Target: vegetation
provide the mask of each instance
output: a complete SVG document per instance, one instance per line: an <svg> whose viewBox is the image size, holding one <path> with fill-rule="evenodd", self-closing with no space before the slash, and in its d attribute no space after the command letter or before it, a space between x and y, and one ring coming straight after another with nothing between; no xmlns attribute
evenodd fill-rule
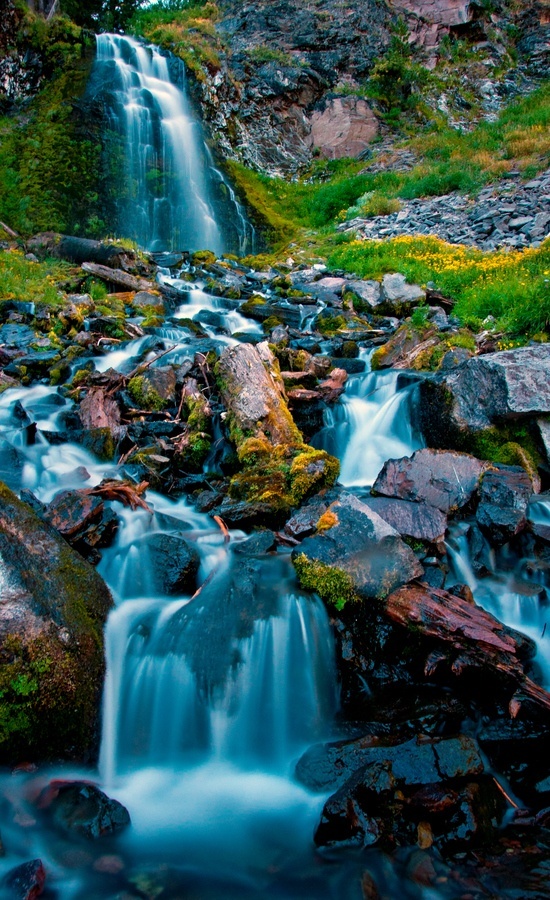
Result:
<svg viewBox="0 0 550 900"><path fill-rule="evenodd" d="M220 68L220 53L223 47L221 39L216 30L215 24L219 17L219 11L215 2L193 2L189 3L173 0L173 2L161 2L136 12L129 25L129 31L169 50L181 59L200 81L205 80L205 70L212 73Z"/></svg>
<svg viewBox="0 0 550 900"><path fill-rule="evenodd" d="M69 277L71 266L64 262L57 260L50 260L40 263L27 260L22 251L14 250L0 252L0 305L5 301L13 300L22 301L29 301L46 304L55 308L60 306L63 301L57 286L58 282Z"/></svg>
<svg viewBox="0 0 550 900"><path fill-rule="evenodd" d="M55 17L49 22L24 8L14 49L20 45L23 51L31 50L40 55L46 80L44 86L28 107L9 116L0 117L0 218L23 235L45 230L52 230L96 236L106 231L100 188L102 181L100 136L94 133L75 104L84 92L88 80L92 58L83 30L64 16Z"/></svg>
<svg viewBox="0 0 550 900"><path fill-rule="evenodd" d="M550 329L550 239L546 240L540 248L517 251L483 252L472 248L448 244L434 237L415 237L403 236L390 241L352 241L334 249L329 257L329 266L346 269L364 278L380 278L387 272L401 271L411 282L423 284L431 281L440 292L457 301L454 310L464 324L479 328L487 316L492 315L497 321L497 327L506 332L531 335Z"/></svg>

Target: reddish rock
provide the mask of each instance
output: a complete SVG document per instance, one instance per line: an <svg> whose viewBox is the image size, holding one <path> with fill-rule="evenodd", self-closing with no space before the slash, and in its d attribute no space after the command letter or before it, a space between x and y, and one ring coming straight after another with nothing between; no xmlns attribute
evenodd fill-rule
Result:
<svg viewBox="0 0 550 900"><path fill-rule="evenodd" d="M491 615L476 605L450 593L425 585L407 585L393 592L385 601L385 612L390 620L427 639L431 648L438 643L441 647L431 650L425 664L425 674L429 679L441 664L449 665L452 673L458 677L468 671L477 670L499 676L509 686L508 697L515 690L509 701L510 713L514 719L519 712L523 699L531 702L541 711L550 712L550 694L530 680L525 673L523 660L534 652L530 640L509 629Z"/></svg>
<svg viewBox="0 0 550 900"><path fill-rule="evenodd" d="M464 453L426 449L415 452L412 456L386 462L373 487L373 493L416 502L424 502L448 514L465 506L472 498L478 489L481 476L491 464Z"/></svg>
<svg viewBox="0 0 550 900"><path fill-rule="evenodd" d="M3 886L2 896L6 896L13 900L34 900L40 896L43 892L46 879L46 873L43 865L41 859L37 859L24 863L8 871L2 879L1 885Z"/></svg>
<svg viewBox="0 0 550 900"><path fill-rule="evenodd" d="M120 425L121 419L120 411L116 402L103 387L93 387L88 390L79 407L79 416L85 429L107 428L115 434Z"/></svg>
<svg viewBox="0 0 550 900"><path fill-rule="evenodd" d="M484 474L480 490L480 502L476 514L477 522L492 544L499 546L505 543L524 529L527 523L526 514L528 502L534 492L531 478L521 466L495 466Z"/></svg>
<svg viewBox="0 0 550 900"><path fill-rule="evenodd" d="M319 151L322 156L329 159L338 159L343 157L358 156L378 134L378 122L373 112L365 100L354 96L343 96L324 101L323 107L314 111L310 119L311 129L308 141L309 145Z"/></svg>

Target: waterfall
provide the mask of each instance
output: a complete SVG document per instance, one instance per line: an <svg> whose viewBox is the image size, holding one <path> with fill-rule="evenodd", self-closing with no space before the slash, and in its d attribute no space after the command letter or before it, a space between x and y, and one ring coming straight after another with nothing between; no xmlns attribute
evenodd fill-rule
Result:
<svg viewBox="0 0 550 900"><path fill-rule="evenodd" d="M325 428L313 439L312 444L337 456L341 461L340 482L348 487L363 487L372 485L387 459L409 456L423 445L422 437L413 423L413 415L417 386L406 373L396 371L374 372L350 377L340 402L325 412Z"/></svg>
<svg viewBox="0 0 550 900"><path fill-rule="evenodd" d="M97 58L93 81L96 93L103 99L112 132L119 136L122 159L114 161L121 169L117 193L117 229L120 235L134 239L141 247L151 250L188 250L209 249L218 255L229 250L244 252L252 237L252 230L232 190L214 164L188 100L184 64L174 56L169 58L155 46L143 44L125 35L103 34L97 36Z"/></svg>
<svg viewBox="0 0 550 900"><path fill-rule="evenodd" d="M327 613L321 602L292 589L288 558L268 557L249 563L223 546L221 534L209 519L181 506L180 515L189 517L194 530L182 532L193 539L203 558L202 577L214 567L216 575L196 599L157 597L151 588L138 598L132 586L147 585L151 561L142 544L155 532L166 533L165 515L127 514L115 546L104 554L101 571L121 603L109 619L106 636L107 680L105 692L102 765L106 781L142 765L186 767L191 760L217 760L245 767L258 766L284 773L295 753L314 738L331 719L336 706L334 650ZM175 509L170 516L170 533L174 533Z"/></svg>

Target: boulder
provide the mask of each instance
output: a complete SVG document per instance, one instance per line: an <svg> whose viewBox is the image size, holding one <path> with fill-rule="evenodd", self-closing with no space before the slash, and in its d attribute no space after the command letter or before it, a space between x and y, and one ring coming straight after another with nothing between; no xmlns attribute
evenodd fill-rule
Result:
<svg viewBox="0 0 550 900"><path fill-rule="evenodd" d="M254 347L248 344L242 344L224 349L219 361L218 370L222 397L237 426L244 432L252 430L256 432L261 428L273 444L293 442L300 439L299 433L290 416L283 398L283 390L275 359L269 350L266 343Z"/></svg>
<svg viewBox="0 0 550 900"><path fill-rule="evenodd" d="M64 831L89 839L95 839L118 833L126 828L130 823L129 813L122 804L111 798L93 784L86 782L57 782L53 781L45 790L39 800L39 805L47 810L54 824Z"/></svg>
<svg viewBox="0 0 550 900"><path fill-rule="evenodd" d="M473 357L433 382L422 384L421 425L429 442L441 446L441 438L464 434L469 431L479 431L504 421L511 421L528 417L534 418L550 414L550 343L520 348Z"/></svg>
<svg viewBox="0 0 550 900"><path fill-rule="evenodd" d="M468 673L482 674L493 681L493 695L501 693L503 699L508 701L510 714L515 719L524 703L546 717L550 712L550 694L527 677L525 663L535 654L534 642L509 628L472 602L443 590L424 585L407 585L393 592L385 601L384 610L390 621L405 628L424 641L426 656L424 666L424 678L433 678L435 671L442 669L449 670L453 676L460 677Z"/></svg>
<svg viewBox="0 0 550 900"><path fill-rule="evenodd" d="M360 281L350 281L347 285L346 290L351 292L357 296L364 306L373 311L380 305L381 299L381 287L380 282L373 280L362 280ZM358 304L357 309L360 308Z"/></svg>
<svg viewBox="0 0 550 900"><path fill-rule="evenodd" d="M495 465L483 475L480 491L480 502L476 512L476 520L482 531L494 545L499 546L505 543L525 528L527 522L526 515L528 503L533 493L533 487L531 479L527 472L520 466L511 466Z"/></svg>
<svg viewBox="0 0 550 900"><path fill-rule="evenodd" d="M263 342L254 347L247 344L226 348L220 358L216 372L221 394L228 411L229 435L237 447L237 455L242 468L231 480L228 499L222 505L221 515L225 516L225 509L236 523L234 513L249 519L249 524L276 526L283 523L291 507L297 506L305 499L323 488L332 486L339 472L339 462L323 450L317 450L306 445L287 407L279 366L267 343ZM233 501L252 504L256 507L251 520L246 510L231 508Z"/></svg>
<svg viewBox="0 0 550 900"><path fill-rule="evenodd" d="M423 570L412 551L402 540L398 533L365 504L349 493L344 493L330 505L317 524L318 533L305 539L293 552L292 557L302 586L315 591L326 601L341 609L348 600L383 598L398 586L420 576Z"/></svg>
<svg viewBox="0 0 550 900"><path fill-rule="evenodd" d="M384 275L382 283L382 295L387 304L399 307L406 305L417 304L425 300L426 295L424 290L420 286L408 284L406 278L402 274L397 273Z"/></svg>
<svg viewBox="0 0 550 900"><path fill-rule="evenodd" d="M409 501L426 503L446 514L454 512L469 503L478 489L481 477L490 464L479 460L470 455L453 451L423 449L417 451L410 457L387 461L372 487L373 493Z"/></svg>
<svg viewBox="0 0 550 900"><path fill-rule="evenodd" d="M386 789L391 790L392 782L410 786L440 783L450 778L478 775L484 771L484 765L476 741L465 735L447 738L435 738L415 737L403 743L393 743L368 735L355 740L315 745L306 752L296 764L296 777L309 789L317 791L335 790L341 787L358 771L363 769L368 772L372 765L385 766L386 772L381 781L387 785Z"/></svg>
<svg viewBox="0 0 550 900"><path fill-rule="evenodd" d="M0 705L0 758L5 764L24 757L87 759L96 751L99 706L104 676L103 629L112 601L109 591L96 570L68 545L64 539L15 496L5 485L0 484L0 555L4 585L0 621L0 687L2 694Z"/></svg>
<svg viewBox="0 0 550 900"><path fill-rule="evenodd" d="M154 592L168 595L194 593L197 585L196 580L200 562L200 557L196 549L180 536L158 533L144 538L140 545L149 555L150 565L146 575L151 578L151 587Z"/></svg>

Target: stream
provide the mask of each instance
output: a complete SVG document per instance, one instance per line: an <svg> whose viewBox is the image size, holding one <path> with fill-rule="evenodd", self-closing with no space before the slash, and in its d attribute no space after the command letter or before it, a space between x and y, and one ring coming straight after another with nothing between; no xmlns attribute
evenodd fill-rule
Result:
<svg viewBox="0 0 550 900"><path fill-rule="evenodd" d="M319 599L299 589L287 549L257 555L244 566L240 554L247 535L235 529L226 537L210 516L196 511L189 502L147 490L148 509L129 510L114 500L109 503L120 520L116 540L103 554L98 568L116 600L106 628L107 673L104 693L99 767L91 771L67 766L2 774L0 788L11 811L1 823L5 858L0 858L0 874L31 858L41 857L48 873L45 900L136 900L155 897L206 900L248 898L363 900L367 897L429 900L458 896L442 886L441 892L408 879L406 853L392 861L378 850L317 853L311 838L328 794L307 791L293 776L297 760L312 743L341 737L335 642L327 612ZM123 36L100 35L96 77L110 98L112 126L127 144L127 168L120 215L129 217L127 235L152 250L210 248L216 252L250 246L254 236L234 195L209 156L184 93L184 71L155 49ZM64 424L75 408L62 389L41 384L0 394L0 477L16 492L29 488L41 502L49 502L60 489L93 487L106 478L132 477L119 465L100 461L82 446L64 441ZM340 457L342 485L359 494L366 494L386 459L409 456L424 443L416 425L416 375L401 371L369 372L370 353L361 351L368 371L349 377L344 395L327 413L313 444ZM235 344L238 331L259 337L262 328L182 273L161 267L157 276L181 292L181 302L165 324L94 359L95 369L128 372L163 348L162 366L192 360L198 343L184 321L197 316L212 343L219 347ZM550 684L550 634L546 634L546 587L516 559L487 552L486 574L475 574L464 531L454 524L447 537L452 581L467 583L479 604L537 641L537 660L544 684ZM42 826L32 802L51 778L89 778L127 807L133 825L120 836L82 845ZM181 536L200 554L199 595L168 596L154 583L149 547L152 538L168 541ZM539 500L531 505L532 521L550 521L550 506ZM250 564L261 589L261 603L241 578ZM225 218L219 218L220 196L224 196ZM234 224L228 233L224 223L228 216Z"/></svg>

